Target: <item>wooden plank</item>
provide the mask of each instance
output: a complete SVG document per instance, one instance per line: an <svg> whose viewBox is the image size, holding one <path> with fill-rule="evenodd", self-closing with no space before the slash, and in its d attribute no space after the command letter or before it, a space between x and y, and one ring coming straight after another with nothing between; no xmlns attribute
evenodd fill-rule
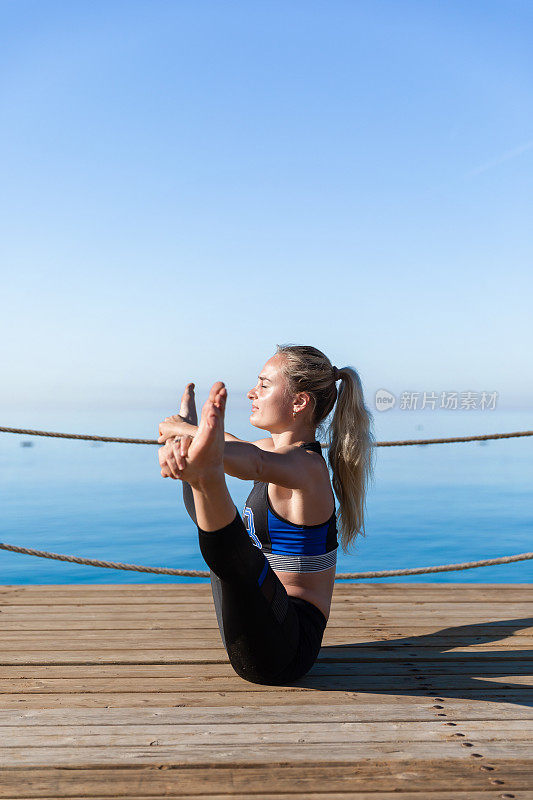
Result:
<svg viewBox="0 0 533 800"><path fill-rule="evenodd" d="M82 679L72 678L27 678L0 680L0 694L67 694L125 692L136 693L148 693L154 690L154 679L150 677L124 678L91 677ZM346 690L349 679L357 691L407 691L418 692L421 684L430 684L431 680L426 676L417 681L416 676L362 675L355 673L351 676L340 674L332 666L331 673L314 674L313 670L301 679L286 684L286 692L297 686L320 689L327 686L328 690ZM187 674L166 678L157 678L157 692L166 693L178 690L197 691L238 691L249 684L229 669L227 675L206 675L203 668L199 674L197 665L192 665ZM494 688L533 689L533 676L527 675L473 677L466 675L439 675L433 683L440 693L464 689L480 691L490 687ZM261 691L260 685L252 684L251 691ZM529 697L533 700L533 691L529 691Z"/></svg>
<svg viewBox="0 0 533 800"><path fill-rule="evenodd" d="M158 650L149 649L117 650L90 649L86 650L29 650L22 652L16 650L0 652L1 665L28 665L59 664L71 665L82 664L167 664L192 663L200 664L212 662L224 663L228 661L227 654L221 644L216 648L185 648ZM522 660L525 652L523 648L502 648L501 652L488 647L455 647L444 650L440 648L392 647L384 648L377 645L368 646L358 645L348 648L326 647L322 648L317 659L318 663L344 661L367 662L398 661L410 662L427 661L429 657L436 662L447 662L460 660L471 661L474 652L485 660Z"/></svg>
<svg viewBox="0 0 533 800"><path fill-rule="evenodd" d="M0 615L0 632L11 631L42 633L46 631L113 631L128 630L132 631L163 630L184 631L176 626L175 615L156 616L140 618L136 615L110 615L89 618L84 616L72 617L68 619L53 616L43 617L26 617L19 619L8 619ZM355 631L361 636L381 638L385 635L397 637L434 635L442 629L436 624L395 624L381 620L379 622L357 619L345 628L335 627L335 634L340 635L342 631ZM516 623L505 620L490 624L490 632L492 636L514 636L531 635L531 627L516 629ZM470 637L480 632L480 627L485 623L472 623L459 626L454 632L454 636L461 638ZM205 629L200 630L193 628L188 631L189 638L201 637L205 635ZM325 636L329 636L332 628L326 628Z"/></svg>
<svg viewBox="0 0 533 800"><path fill-rule="evenodd" d="M445 625L453 629L462 630L466 627L489 625L495 629L499 627L531 630L531 611L518 618L513 613L502 610L501 619L489 619L497 615L493 611L469 615L466 611L452 615L440 615L435 613L387 615L361 608L350 615L332 613L328 621L338 627L371 629L389 627L393 629L425 627L431 629ZM143 629L147 623L154 624L165 623L165 627L176 629L186 627L184 621L204 623L216 623L216 616L213 608L201 613L186 611L184 607L170 611L166 610L134 613L131 609L126 612L102 606L102 610L90 612L77 609L69 613L61 609L56 611L36 610L16 614L5 611L0 614L2 625L13 622L26 623L34 623L34 630L42 629L43 624L58 620L67 625L82 621L137 622ZM35 627L38 617L42 627Z"/></svg>
<svg viewBox="0 0 533 800"><path fill-rule="evenodd" d="M423 596L438 595L456 596L458 592L466 597L477 596L501 599L500 594L521 596L533 593L533 586L529 583L520 584L512 583L466 583L462 582L438 583L429 583L422 580L412 583L376 580L372 582L364 581L336 581L333 591L333 598L370 597L402 597L419 594ZM16 596L45 595L67 595L73 592L80 596L93 593L120 594L125 596L150 595L167 595L211 597L211 588L208 578L197 582L182 581L159 583L148 583L42 584L23 585L19 584L3 584L0 588L0 599Z"/></svg>
<svg viewBox="0 0 533 800"><path fill-rule="evenodd" d="M476 747L483 747L486 742L531 741L531 720L491 720L462 722L459 730L444 727L442 722L335 722L320 720L304 723L296 723L289 720L277 723L268 722L217 724L184 723L144 725L97 725L83 724L77 725L3 726L1 730L7 760L12 747L27 748L52 746L81 747L120 747L202 745L238 745L249 746L251 742L265 744L280 745L352 743L385 742L403 743L410 742L425 742L434 746L444 742L475 742Z"/></svg>
<svg viewBox="0 0 533 800"><path fill-rule="evenodd" d="M505 798L505 794L495 794L494 787L486 792L468 791L434 792L430 790L422 793L418 792L401 792L401 794L392 792L355 792L327 793L311 791L302 794L298 792L267 794L253 794L253 800L399 800L449 800L494 800L501 797ZM201 795L211 800L250 800L250 794L212 794L210 791L208 795ZM513 796L520 800L533 800L533 791L518 790L521 794ZM180 800L198 800L198 794L192 795L179 795ZM109 796L96 796L91 795L91 800L109 800ZM152 800L156 795L140 797L135 794L136 800ZM170 799L178 797L178 795L165 793L163 796ZM497 781L497 787L502 791L504 781ZM47 800L59 800L59 797L51 798L47 796ZM18 800L29 800L29 798L18 798Z"/></svg>
<svg viewBox="0 0 533 800"><path fill-rule="evenodd" d="M457 635L468 635L469 630L482 635L494 635L499 630L508 635L517 632L530 638L533 634L533 627L528 616L521 621L510 619L491 620L485 617L477 619L461 619L461 624L448 618L430 617L426 619L414 617L407 621L399 619L392 621L373 615L360 615L352 622L351 618L330 617L326 633L334 632L340 635L347 635L343 632L353 630L360 634L375 632L380 633L390 631L390 635L398 635L401 628L405 628L405 635L416 635L422 627L428 629L430 633L444 636ZM105 628L114 629L116 623L136 623L129 626L132 630L179 631L194 629L217 630L216 616L214 611L202 616L190 616L182 612L169 615L135 616L118 614L94 615L30 615L20 618L4 615L0 617L3 626L7 624L25 624L28 630L21 630L21 636L28 636L43 631L43 636L50 635L45 632L49 622L53 624L52 631L57 627L56 622L60 622L66 630L75 630L79 623L98 622ZM7 630L1 635L8 637L11 633ZM36 627L37 618L41 626Z"/></svg>
<svg viewBox="0 0 533 800"><path fill-rule="evenodd" d="M30 636L40 632L46 638L55 630L65 631L90 630L96 633L99 629L108 630L122 629L142 632L147 630L158 631L186 632L196 630L217 631L216 617L195 620L177 619L176 615L164 617L157 616L141 618L113 615L91 617L69 616L44 616L39 620L40 626L36 628L38 615L21 619L1 617L2 630L7 634L11 631L20 631L22 636ZM527 624L519 624L506 620L475 620L465 621L463 625L451 625L449 620L414 621L410 623L398 622L394 624L382 619L371 617L367 619L361 617L352 624L350 620L330 619L325 635L347 636L351 630L360 636L375 634L375 638L380 638L386 634L397 637L404 636L438 635L464 637L470 635L522 635L532 637L533 629Z"/></svg>
<svg viewBox="0 0 533 800"><path fill-rule="evenodd" d="M81 628L59 621L56 629L22 630L16 625L13 631L0 632L0 640L6 648L8 645L49 644L56 643L66 637L90 641L109 641L109 632L114 632L118 641L138 640L159 638L164 641L169 640L175 644L189 642L199 647L208 642L210 647L221 642L219 628L214 624L207 627L176 628L160 626L157 622L146 628L133 627L122 629L109 621L101 628L88 624ZM434 630L419 632L414 627L403 632L383 627L343 627L327 626L323 639L323 645L348 646L371 641L376 643L417 642L421 646L433 645L434 641L465 645L470 642L484 644L493 642L496 647L500 641L526 646L533 638L533 631L529 629L515 630L511 627L504 629L480 624L468 629L449 630L436 627Z"/></svg>
<svg viewBox="0 0 533 800"><path fill-rule="evenodd" d="M0 605L1 614L30 614L38 609L44 612L65 613L83 609L83 613L97 612L106 609L122 613L134 611L140 605L146 608L148 602L151 610L145 613L171 612L186 609L188 614L208 614L213 608L212 600L193 607L177 598L168 598L167 602L158 603L139 598L137 602L125 602L118 593L115 599L100 598L96 595L85 600L72 595L61 598L50 597L46 599L28 599L26 603L22 597L14 603ZM336 615L357 615L361 610L361 605L366 613L379 613L394 616L421 616L430 614L438 614L456 617L465 613L480 615L500 610L498 601L470 602L443 599L435 602L421 601L411 603L406 599L390 602L371 600L350 601L342 605L331 605ZM533 605L533 600L522 600L502 605L501 611L503 618L511 610L519 614L530 615Z"/></svg>
<svg viewBox="0 0 533 800"><path fill-rule="evenodd" d="M438 722L443 730L462 731L462 725L475 721L489 722L497 718L503 725L512 720L525 720L529 726L533 716L533 707L511 703L483 703L454 698L445 700L438 704L431 698L424 700L396 696L394 702L384 702L386 697L367 703L364 698L347 703L334 705L321 704L318 710L315 704L288 705L248 704L237 706L229 705L231 698L227 698L226 705L168 707L153 705L148 708L142 707L48 708L5 710L0 713L0 726L20 725L26 728L31 726L90 725L142 725L146 727L163 724L171 725L208 724L212 727L231 723L246 724L268 723L279 724L315 723L317 719L329 722L378 722L382 723L411 722ZM448 713L446 720L437 718L437 705L444 705Z"/></svg>
<svg viewBox="0 0 533 800"><path fill-rule="evenodd" d="M14 596L12 600L7 600L4 596L0 596L0 608L2 612L13 606L20 611L32 609L39 605L66 609L79 607L86 604L96 608L101 607L112 607L117 600L124 610L141 610L147 606L162 611L178 607L199 611L213 607L213 600L211 595L203 597L170 595L152 597L148 595L124 596L118 593L114 594L95 593L85 595L59 595L51 594L41 597L37 595L26 596L22 595ZM514 593L514 597L499 598L495 596L467 596L460 594L449 598L444 594L421 594L411 597L405 593L396 597L365 596L340 598L333 596L331 606L336 612L349 611L361 607L381 608L385 611L392 611L395 607L411 604L418 610L434 605L441 607L447 605L459 609L468 606L474 608L497 605L505 609L518 604L530 606L533 602L533 592L526 593Z"/></svg>
<svg viewBox="0 0 533 800"><path fill-rule="evenodd" d="M473 659L469 661L455 661L439 662L427 661L409 662L400 661L364 662L341 661L337 662L316 662L309 674L315 675L330 674L344 675L401 676L418 673L423 677L430 675L463 675L467 673L473 677L493 675L511 677L518 675L533 675L533 659L516 661L483 661ZM100 665L83 664L79 665L6 666L0 667L0 677L4 680L26 678L55 678L79 679L86 678L165 678L180 677L190 674L191 665L177 664L106 664ZM226 676L235 674L228 660L214 664L208 663L203 665L202 676Z"/></svg>
<svg viewBox="0 0 533 800"><path fill-rule="evenodd" d="M59 650L75 650L92 648L97 644L101 650L116 649L129 649L133 647L164 649L169 648L174 649L180 644L189 641L195 646L202 645L187 630L185 636L179 631L117 631L113 638L96 631L27 632L9 632L0 634L1 650L5 652L25 650L49 649L52 644ZM416 644L422 647L452 647L457 643L464 647L473 647L495 645L499 649L523 647L533 648L533 635L516 637L512 635L500 635L496 642L493 633L479 633L460 639L452 634L447 635L431 634L423 639L416 636L395 637L375 634L371 637L375 646L393 646L396 641L400 647ZM353 632L349 642L351 646L368 643L370 636ZM341 645L349 635L333 636L330 628L328 641L323 644ZM212 645L220 635L218 629L211 627L214 634L209 640Z"/></svg>
<svg viewBox="0 0 533 800"><path fill-rule="evenodd" d="M165 745L120 747L116 746L85 746L9 747L0 752L0 768L20 766L29 767L46 766L52 763L56 766L81 767L125 764L144 766L156 763L183 766L193 764L272 764L301 762L319 764L353 764L363 759L392 761L433 759L435 754L435 744L431 742L412 742L398 741L393 743L385 742L338 742L325 753L324 743L276 744L253 742L246 745L239 744ZM478 759L507 759L526 760L532 756L530 743L517 741L501 742L472 742L439 742L438 752L440 759L452 759L456 761Z"/></svg>
<svg viewBox="0 0 533 800"><path fill-rule="evenodd" d="M459 624L448 618L421 618L410 621L395 620L394 624L383 618L371 615L367 618L360 614L355 624L348 619L330 617L325 635L347 636L351 630L360 636L375 633L377 638L387 634L391 636L422 635L420 628L429 628L428 635L455 636L467 636L471 630L475 635L497 636L500 629L505 635L520 635L532 638L533 630L529 622L518 623L503 619L493 620L487 618L465 619ZM2 624L21 623L26 624L26 630L21 629L21 635L26 636L41 632L45 638L57 627L56 622L61 622L60 630L76 630L80 623L99 621L108 623L100 626L105 630L115 629L115 622L133 622L137 624L126 626L125 630L179 631L200 630L217 631L216 617L214 613L206 617L188 619L186 614L176 614L170 617L146 617L139 619L118 616L64 616L60 614L41 617L41 627L36 627L36 620L39 615L36 611L35 616L22 619L1 616ZM48 622L52 622L52 629L47 628ZM92 626L83 625L83 627L93 630ZM19 626L15 624L15 631L19 630ZM404 632L400 633L402 627Z"/></svg>
<svg viewBox="0 0 533 800"><path fill-rule="evenodd" d="M21 587L16 590L5 591L0 589L0 606L27 604L33 605L38 603L73 604L77 602L112 603L118 598L125 604L167 604L184 603L203 604L212 602L212 592L210 584L204 584L200 590L197 584L183 584L179 587L170 585L167 589L163 585L145 588L128 585L114 587L106 584L82 585L47 587ZM516 584L509 586L494 584L485 590L479 589L477 584L441 585L406 584L394 591L386 590L384 584L371 591L357 586L335 587L332 596L332 604L339 605L366 602L381 604L405 603L422 604L435 601L448 602L453 604L502 602L506 603L531 602L533 594L533 584Z"/></svg>
<svg viewBox="0 0 533 800"><path fill-rule="evenodd" d="M444 655L448 652L453 655L454 651L467 654L459 657L466 658L470 647L472 651L472 659L480 649L487 657L492 653L496 657L516 659L514 651L521 650L526 655L531 652L529 638L517 636L456 636L443 638L437 635L429 634L422 636L388 636L377 633L357 634L349 631L344 635L326 630L321 649L321 656L345 653L347 660L359 656L364 660L366 650L371 651L371 658L385 659L388 652L398 652L416 651L422 657L434 659L439 652ZM3 654L11 659L13 652L47 650L56 649L61 652L97 649L102 640L108 647L102 646L101 651L133 649L141 653L153 644L152 651L176 650L178 653L185 650L201 651L222 648L222 641L218 629L200 633L194 629L190 631L164 635L166 640L157 639L142 632L134 632L123 641L120 632L116 633L116 642L109 642L111 632L95 634L89 630L87 637L79 636L73 631L70 641L57 641L54 636L21 637L3 644L0 635L0 663L4 663ZM509 651L507 657L503 651ZM73 647L67 647L73 642Z"/></svg>
<svg viewBox="0 0 533 800"><path fill-rule="evenodd" d="M237 768L215 764L166 769L163 764L141 767L130 767L62 769L55 767L15 769L5 768L0 775L0 797L93 797L101 792L105 797L124 795L135 798L143 795L182 797L192 792L195 796L226 790L228 795L241 793L248 797L263 792L267 786L272 793L297 791L311 798L319 786L321 793L367 791L371 785L374 800L376 792L420 792L420 800L431 796L427 790L446 792L492 791L491 798L497 797L494 792L502 789L490 782L496 779L504 780L505 792L531 789L531 762L527 760L491 759L488 771L482 770L476 759L459 759L455 761L434 758L421 760L393 759L387 762L370 759L344 764L319 765L302 761L296 764L280 763L274 770L271 764L239 764Z"/></svg>
<svg viewBox="0 0 533 800"><path fill-rule="evenodd" d="M194 706L255 705L259 710L262 705L275 703L297 705L304 703L317 707L323 705L352 703L357 699L384 705L398 703L401 698L418 704L424 696L434 699L435 690L403 691L396 690L383 693L332 690L325 683L323 692L314 689L291 686L285 688L272 687L268 688L242 682L243 691L197 691L177 690L173 692L132 693L126 692L121 693L51 694L5 694L0 696L0 709L31 708L95 708L110 707L125 708L163 706ZM494 704L514 702L518 705L532 704L531 691L527 696L524 689L495 688L463 689L459 692L462 699ZM453 710L443 710L436 715L453 719Z"/></svg>

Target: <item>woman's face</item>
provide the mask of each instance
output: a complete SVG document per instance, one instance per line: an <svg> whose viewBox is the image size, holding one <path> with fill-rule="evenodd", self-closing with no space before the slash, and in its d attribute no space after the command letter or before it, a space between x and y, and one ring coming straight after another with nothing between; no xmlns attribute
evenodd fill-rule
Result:
<svg viewBox="0 0 533 800"><path fill-rule="evenodd" d="M257 384L246 395L252 402L252 412L250 416L250 423L256 427L275 433L285 431L293 420L293 403L288 391L287 381L281 370L283 356L276 354L267 361L259 373Z"/></svg>

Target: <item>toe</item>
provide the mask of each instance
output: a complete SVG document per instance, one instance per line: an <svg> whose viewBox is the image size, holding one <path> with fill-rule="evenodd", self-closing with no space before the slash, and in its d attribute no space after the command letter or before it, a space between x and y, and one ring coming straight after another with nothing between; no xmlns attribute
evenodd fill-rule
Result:
<svg viewBox="0 0 533 800"><path fill-rule="evenodd" d="M219 391L215 399L215 404L220 410L224 411L227 397L227 390L224 385Z"/></svg>
<svg viewBox="0 0 533 800"><path fill-rule="evenodd" d="M225 387L225 385L222 381L218 381L213 384L210 391L209 398L210 402L215 402L215 400L217 396L221 389Z"/></svg>

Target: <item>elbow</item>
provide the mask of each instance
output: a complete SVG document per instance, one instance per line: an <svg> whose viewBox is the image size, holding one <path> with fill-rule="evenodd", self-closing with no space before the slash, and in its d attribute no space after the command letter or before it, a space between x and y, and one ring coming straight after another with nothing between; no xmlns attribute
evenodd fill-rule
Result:
<svg viewBox="0 0 533 800"><path fill-rule="evenodd" d="M224 456L223 460L225 473L233 477L236 477L242 480L261 480L261 476L265 468L263 451L251 443L243 442L225 442Z"/></svg>

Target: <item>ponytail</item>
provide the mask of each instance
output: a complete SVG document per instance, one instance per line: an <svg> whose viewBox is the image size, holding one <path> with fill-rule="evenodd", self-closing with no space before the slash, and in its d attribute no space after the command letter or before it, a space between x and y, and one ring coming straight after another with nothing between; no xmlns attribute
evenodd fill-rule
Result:
<svg viewBox="0 0 533 800"><path fill-rule="evenodd" d="M373 448L374 442L372 414L365 404L360 376L353 367L335 368L324 353L314 347L299 345L278 345L276 352L284 356L284 370L291 392L308 392L314 403L313 420L315 426L325 433L329 447L328 460L332 473L333 488L339 503L340 536L342 548L346 553L358 534L365 535L364 522L367 490L373 475ZM333 410L333 415L325 431L322 424ZM336 381L341 381L337 390Z"/></svg>
<svg viewBox="0 0 533 800"><path fill-rule="evenodd" d="M340 523L342 548L346 552L357 534L365 535L364 524L366 497L369 484L373 477L373 446L375 441L372 429L373 418L370 411L365 405L361 380L356 370L350 366L339 370L340 385L332 419L328 429L328 461L332 471L333 488L340 504Z"/></svg>

